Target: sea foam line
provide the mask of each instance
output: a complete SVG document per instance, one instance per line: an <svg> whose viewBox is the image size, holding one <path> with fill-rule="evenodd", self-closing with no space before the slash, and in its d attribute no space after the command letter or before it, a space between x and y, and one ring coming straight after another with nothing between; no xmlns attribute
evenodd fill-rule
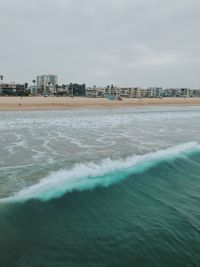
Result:
<svg viewBox="0 0 200 267"><path fill-rule="evenodd" d="M93 162L76 164L71 170L62 170L50 173L48 176L40 180L40 182L22 190L13 196L6 198L0 200L1 202L24 201L31 199L37 199L45 201L55 198L58 198L68 192L76 191L91 190L97 187L107 187L124 179L132 173L135 173L143 171L155 165L159 162L165 159L173 159L181 156L185 156L186 153L200 150L200 145L196 142L190 142L172 147L143 155L134 155L125 159L112 160L109 158L102 160L100 164L97 164Z"/></svg>

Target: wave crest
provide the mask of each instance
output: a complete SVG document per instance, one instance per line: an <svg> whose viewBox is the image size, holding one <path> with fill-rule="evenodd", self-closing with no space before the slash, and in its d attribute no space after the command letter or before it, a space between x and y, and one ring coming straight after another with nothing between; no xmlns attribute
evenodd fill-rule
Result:
<svg viewBox="0 0 200 267"><path fill-rule="evenodd" d="M25 201L31 199L37 199L45 201L55 198L58 198L68 192L76 191L91 190L99 186L102 187L107 187L124 179L133 173L142 172L151 167L166 159L173 159L177 157L183 156L187 153L200 150L200 146L196 141L161 150L143 155L134 155L125 159L112 160L109 158L102 160L100 164L97 164L93 162L76 164L71 170L62 170L50 173L47 177L43 178L40 182L36 184L24 189L13 196L3 199L0 201Z"/></svg>

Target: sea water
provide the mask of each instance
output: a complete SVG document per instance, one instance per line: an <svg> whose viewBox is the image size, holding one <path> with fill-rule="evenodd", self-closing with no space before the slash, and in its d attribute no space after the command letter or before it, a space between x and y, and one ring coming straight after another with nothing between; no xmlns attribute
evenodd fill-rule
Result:
<svg viewBox="0 0 200 267"><path fill-rule="evenodd" d="M0 152L0 266L30 266L34 267L89 266L200 266L200 260L200 107L172 107L156 107L109 109L94 109L4 112L0 112L0 131L1 135Z"/></svg>

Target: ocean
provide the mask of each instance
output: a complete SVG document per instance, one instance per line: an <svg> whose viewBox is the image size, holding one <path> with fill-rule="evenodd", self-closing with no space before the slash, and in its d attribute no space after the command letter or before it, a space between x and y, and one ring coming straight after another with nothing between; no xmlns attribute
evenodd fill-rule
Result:
<svg viewBox="0 0 200 267"><path fill-rule="evenodd" d="M200 106L180 107L164 106L155 107L108 109L91 109L36 111L5 111L0 113L0 131L1 137L0 152L0 267L88 267L92 266L103 267L119 266L124 267L167 267L171 266L190 267L200 266Z"/></svg>

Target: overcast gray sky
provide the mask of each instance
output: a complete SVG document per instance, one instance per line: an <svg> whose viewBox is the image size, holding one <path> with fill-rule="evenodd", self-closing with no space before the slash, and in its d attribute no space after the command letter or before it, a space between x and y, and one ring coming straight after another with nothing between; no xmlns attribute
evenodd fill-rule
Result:
<svg viewBox="0 0 200 267"><path fill-rule="evenodd" d="M59 83L80 82L89 85L103 85L112 84L120 86L142 86L185 87L200 88L200 0L195 0L0 0L0 74L4 75L6 81L31 82L37 75L50 73L58 75Z"/></svg>

